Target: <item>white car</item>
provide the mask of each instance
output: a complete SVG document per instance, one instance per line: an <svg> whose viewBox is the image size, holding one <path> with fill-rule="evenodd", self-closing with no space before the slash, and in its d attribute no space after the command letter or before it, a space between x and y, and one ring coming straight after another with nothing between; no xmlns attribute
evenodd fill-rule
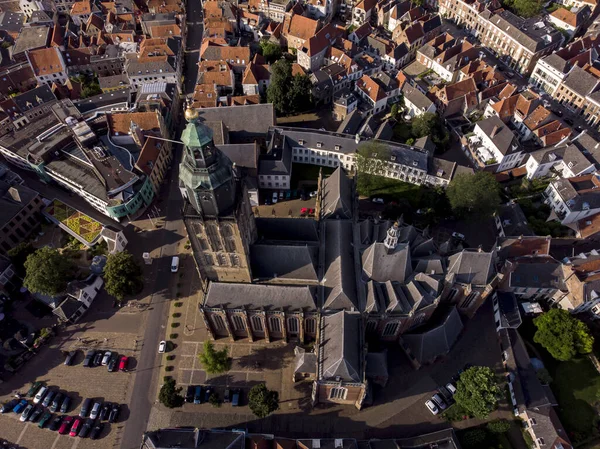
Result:
<svg viewBox="0 0 600 449"><path fill-rule="evenodd" d="M456 394L457 390L456 388L452 383L448 383L447 385L446 383L446 389L454 396Z"/></svg>
<svg viewBox="0 0 600 449"><path fill-rule="evenodd" d="M48 391L48 387L46 386L42 386L38 391L33 401L34 404L36 404L40 403Z"/></svg>
<svg viewBox="0 0 600 449"><path fill-rule="evenodd" d="M439 412L439 410L437 406L430 400L429 400L425 402L426 407L428 408L433 415L437 415Z"/></svg>
<svg viewBox="0 0 600 449"><path fill-rule="evenodd" d="M452 237L453 237L460 240L465 240L465 237L462 233L454 232L452 233Z"/></svg>
<svg viewBox="0 0 600 449"><path fill-rule="evenodd" d="M278 196L277 192L274 192L272 196L272 203L275 204L278 202Z"/></svg>
<svg viewBox="0 0 600 449"><path fill-rule="evenodd" d="M166 349L166 341L161 341L159 344L158 352L161 353L165 353Z"/></svg>
<svg viewBox="0 0 600 449"><path fill-rule="evenodd" d="M318 192L316 191L313 191L312 193L311 191L309 195L311 198L316 197Z"/></svg>
<svg viewBox="0 0 600 449"><path fill-rule="evenodd" d="M381 198L373 198L372 201L374 203L380 204L384 204L384 200Z"/></svg>

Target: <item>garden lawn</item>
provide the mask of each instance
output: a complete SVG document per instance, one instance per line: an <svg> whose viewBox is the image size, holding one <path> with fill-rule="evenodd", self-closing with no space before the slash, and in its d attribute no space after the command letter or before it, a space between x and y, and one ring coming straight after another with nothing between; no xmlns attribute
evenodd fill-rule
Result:
<svg viewBox="0 0 600 449"><path fill-rule="evenodd" d="M423 192L423 188L419 186L401 181L387 178L380 176L376 176L363 173L359 175L358 186L359 195L370 197L381 197L388 201L392 200L407 199L413 207L419 205Z"/></svg>
<svg viewBox="0 0 600 449"><path fill-rule="evenodd" d="M559 414L561 421L570 435L576 442L592 437L596 414L593 405L598 399L600 394L600 376L586 356L566 362L557 362L551 373L554 381L551 385L559 404ZM580 435L571 435L576 433Z"/></svg>

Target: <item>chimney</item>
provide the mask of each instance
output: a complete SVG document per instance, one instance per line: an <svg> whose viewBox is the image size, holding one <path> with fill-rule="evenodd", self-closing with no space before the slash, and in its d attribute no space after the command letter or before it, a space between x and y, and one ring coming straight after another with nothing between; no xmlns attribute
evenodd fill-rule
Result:
<svg viewBox="0 0 600 449"><path fill-rule="evenodd" d="M21 201L20 195L18 190L16 188L12 187L10 187L8 191L9 194L13 200L20 203Z"/></svg>

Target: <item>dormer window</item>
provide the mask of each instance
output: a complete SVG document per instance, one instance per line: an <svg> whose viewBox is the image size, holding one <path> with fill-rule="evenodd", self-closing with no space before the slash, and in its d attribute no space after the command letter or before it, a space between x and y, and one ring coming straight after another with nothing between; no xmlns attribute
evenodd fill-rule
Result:
<svg viewBox="0 0 600 449"><path fill-rule="evenodd" d="M390 157L391 161L396 161L396 156L392 156Z"/></svg>
<svg viewBox="0 0 600 449"><path fill-rule="evenodd" d="M321 148L322 146L322 142L317 142L316 146L318 147L316 148Z"/></svg>
<svg viewBox="0 0 600 449"><path fill-rule="evenodd" d="M301 145L304 145L305 141L303 139L299 139L298 143Z"/></svg>
<svg viewBox="0 0 600 449"><path fill-rule="evenodd" d="M339 145L335 145L335 150L337 151L341 150L341 146Z"/></svg>

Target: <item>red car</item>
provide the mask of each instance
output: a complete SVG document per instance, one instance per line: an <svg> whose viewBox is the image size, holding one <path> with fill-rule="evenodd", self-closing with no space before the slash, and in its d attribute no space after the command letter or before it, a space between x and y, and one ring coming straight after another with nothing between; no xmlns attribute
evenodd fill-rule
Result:
<svg viewBox="0 0 600 449"><path fill-rule="evenodd" d="M302 208L301 209L300 214L303 216L307 214L308 212L308 208L304 207Z"/></svg>
<svg viewBox="0 0 600 449"><path fill-rule="evenodd" d="M126 356L122 356L120 360L119 369L121 371L126 371L127 367L128 357Z"/></svg>
<svg viewBox="0 0 600 449"><path fill-rule="evenodd" d="M70 433L68 434L72 437L76 437L77 436L80 429L81 423L84 421L80 418L76 418L71 427Z"/></svg>
<svg viewBox="0 0 600 449"><path fill-rule="evenodd" d="M315 214L315 209L311 208L310 210L309 208L308 215L311 216Z"/></svg>
<svg viewBox="0 0 600 449"><path fill-rule="evenodd" d="M66 416L63 420L58 432L60 433L58 434L64 435L68 433L72 423L74 419L72 416Z"/></svg>

